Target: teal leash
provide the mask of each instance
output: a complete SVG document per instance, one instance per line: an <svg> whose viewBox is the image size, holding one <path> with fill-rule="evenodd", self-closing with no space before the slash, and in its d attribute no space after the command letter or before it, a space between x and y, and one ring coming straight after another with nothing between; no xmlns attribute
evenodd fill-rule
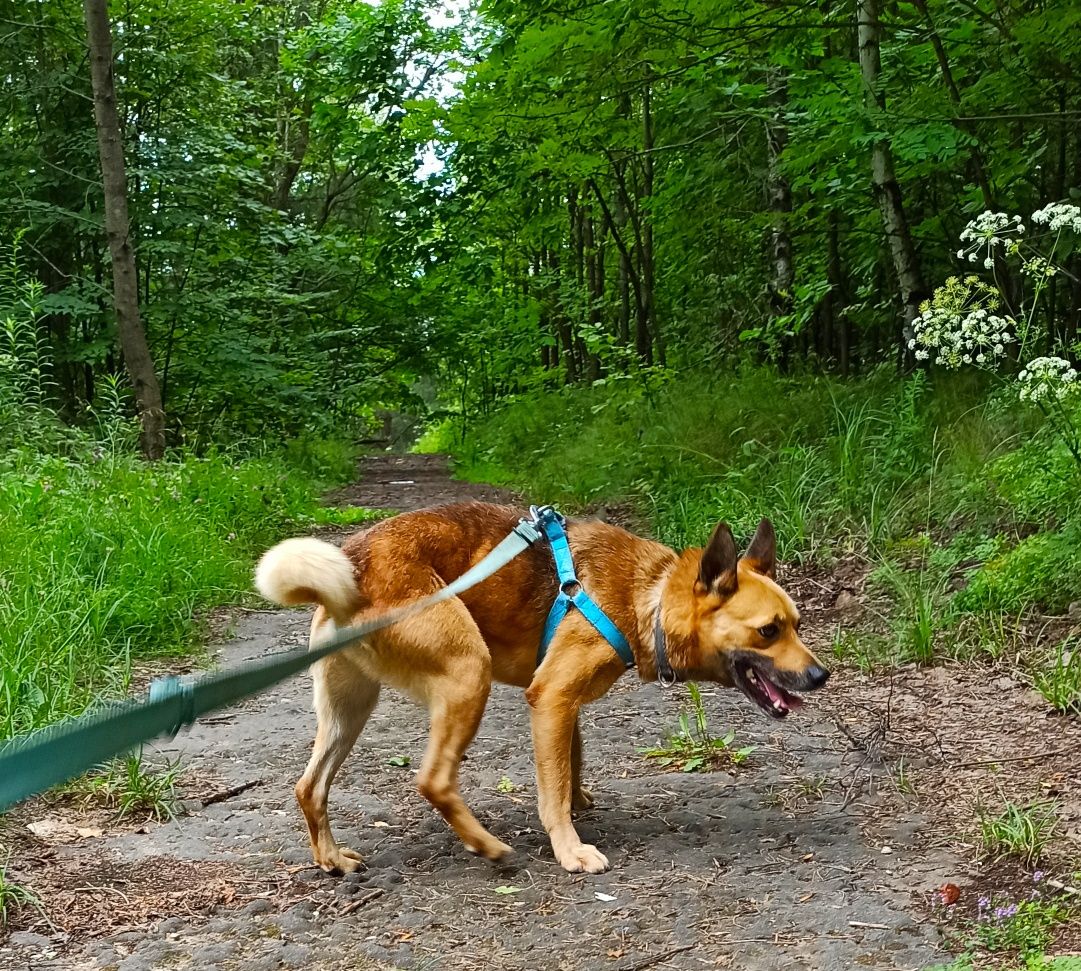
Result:
<svg viewBox="0 0 1081 971"><path fill-rule="evenodd" d="M409 618L482 582L545 536L532 521L524 518L503 541L466 573L432 595L368 621L342 629L314 647L283 652L242 667L199 677L165 677L152 683L145 698L115 703L0 746L0 813L31 796L66 781L146 741L163 735L172 736L202 715L229 706L289 678L319 660L361 640L372 633Z"/></svg>

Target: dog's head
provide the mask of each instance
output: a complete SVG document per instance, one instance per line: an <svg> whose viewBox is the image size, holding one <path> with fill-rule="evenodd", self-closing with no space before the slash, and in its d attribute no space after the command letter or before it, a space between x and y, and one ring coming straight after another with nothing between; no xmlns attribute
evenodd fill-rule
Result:
<svg viewBox="0 0 1081 971"><path fill-rule="evenodd" d="M797 692L812 691L824 685L830 675L799 637L800 615L792 600L775 581L776 539L771 522L762 520L745 555L740 559L728 524L718 523L705 549L684 551L672 580L678 585L677 607L666 597L665 617L676 623L679 654L687 675L738 688L773 718L783 718L803 703ZM673 643L673 661L678 649Z"/></svg>

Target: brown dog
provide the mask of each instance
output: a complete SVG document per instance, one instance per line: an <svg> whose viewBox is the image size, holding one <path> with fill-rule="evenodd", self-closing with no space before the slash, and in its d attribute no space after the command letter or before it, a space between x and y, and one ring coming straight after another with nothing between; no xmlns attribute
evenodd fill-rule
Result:
<svg viewBox="0 0 1081 971"><path fill-rule="evenodd" d="M326 800L334 777L374 709L383 682L403 691L429 707L430 737L417 784L471 851L496 860L512 851L476 820L458 792L458 764L478 729L493 679L523 688L530 707L540 815L559 863L569 872L602 872L609 866L605 855L578 837L570 812L593 804L581 781L581 741L576 717L581 706L605 695L626 668L612 648L576 610L571 610L558 629L541 666L535 664L545 618L558 590L551 551L542 541L474 588L317 663L314 673L318 730L312 757L295 790L310 832L315 861L327 872L356 871L360 855L336 843L329 825ZM792 692L820 688L829 674L800 640L798 609L774 580L775 538L772 526L764 519L742 560L727 524L717 525L705 549L674 550L598 521L570 521L567 532L581 584L629 639L642 681L657 679L659 649L679 677L737 687L773 717L784 717L801 702ZM517 525L522 512L505 506L469 502L399 515L350 538L341 550L315 539L287 540L269 551L259 564L255 580L262 595L281 604L317 603L311 634L313 644L339 626L355 623L434 592L478 562Z"/></svg>

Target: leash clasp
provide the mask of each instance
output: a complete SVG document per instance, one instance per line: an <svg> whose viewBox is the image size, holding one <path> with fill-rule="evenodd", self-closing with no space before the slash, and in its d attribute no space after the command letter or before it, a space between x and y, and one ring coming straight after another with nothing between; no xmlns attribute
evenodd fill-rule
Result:
<svg viewBox="0 0 1081 971"><path fill-rule="evenodd" d="M537 506L531 504L528 516L521 519L513 531L532 545L541 540L550 539L546 527L553 523L557 523L561 527L565 526L567 520L550 505Z"/></svg>

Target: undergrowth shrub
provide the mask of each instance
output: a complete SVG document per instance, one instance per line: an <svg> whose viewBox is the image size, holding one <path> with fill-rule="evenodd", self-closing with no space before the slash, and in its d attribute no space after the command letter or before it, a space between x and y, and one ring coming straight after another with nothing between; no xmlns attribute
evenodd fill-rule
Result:
<svg viewBox="0 0 1081 971"><path fill-rule="evenodd" d="M1036 605L1053 612L1059 612L1081 598L1081 523L1073 521L1062 529L1034 534L1023 540L1005 553L990 560L973 574L967 587L958 594L955 605L962 610L1016 613L1029 606Z"/></svg>
<svg viewBox="0 0 1081 971"><path fill-rule="evenodd" d="M568 389L521 398L472 428L464 441L457 441L448 424L428 432L420 447L455 451L465 476L522 487L533 499L573 507L630 496L639 500L659 539L678 547L701 543L719 517L728 520L737 532L750 533L763 514L775 519L783 557L806 556L855 535L877 541L903 535L927 521L930 483L954 448L952 438L937 426L924 373L901 379L884 370L856 383L819 376L784 377L763 369L748 368L730 375L651 376L648 384L627 378L589 389ZM980 390L974 381L959 381L955 394L977 401Z"/></svg>

